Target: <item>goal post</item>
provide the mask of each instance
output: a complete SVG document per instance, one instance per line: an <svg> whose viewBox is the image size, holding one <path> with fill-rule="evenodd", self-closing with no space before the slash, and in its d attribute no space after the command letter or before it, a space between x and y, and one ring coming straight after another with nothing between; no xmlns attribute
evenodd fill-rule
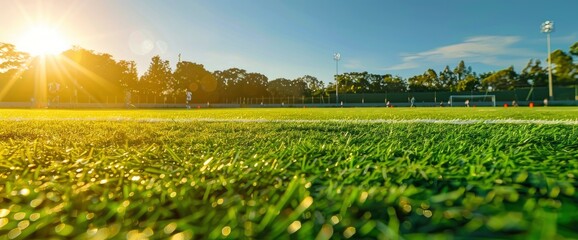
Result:
<svg viewBox="0 0 578 240"><path fill-rule="evenodd" d="M485 103L490 104L495 107L496 105L495 95L451 95L449 99L449 105L452 106L460 106L460 103L465 106L465 101L468 100L470 105L477 105L481 103Z"/></svg>

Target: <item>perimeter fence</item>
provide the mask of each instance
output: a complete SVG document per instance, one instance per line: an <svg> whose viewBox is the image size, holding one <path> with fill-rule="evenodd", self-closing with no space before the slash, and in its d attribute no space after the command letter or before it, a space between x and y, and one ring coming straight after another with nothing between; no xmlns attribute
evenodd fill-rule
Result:
<svg viewBox="0 0 578 240"><path fill-rule="evenodd" d="M521 88L508 91L494 91L482 92L478 91L462 92L416 92L352 93L339 94L337 99L334 93L324 96L301 96L279 97L274 96L249 98L249 97L226 98L215 99L211 101L196 99L194 94L188 106L192 107L289 107L312 106L322 107L341 106L352 106L356 107L371 106L386 106L387 102L394 106L409 106L412 97L416 106L438 106L448 102L450 96L461 95L464 100L469 95L495 95L497 105L509 104L515 101L521 105L527 105L531 103L537 105L543 104L543 100L548 98L548 88L543 86L538 88ZM97 100L88 96L79 96L75 97L63 95L56 98L52 97L44 101L32 99L28 102L0 102L0 107L27 108L44 108L48 107L71 108L123 108L127 107L160 108L186 107L186 96L141 96L136 94L128 98L124 95L112 96L104 96ZM550 105L578 105L578 87L573 86L569 87L554 87L554 101L550 100ZM475 98L470 101L471 105L486 106L491 106L491 99Z"/></svg>

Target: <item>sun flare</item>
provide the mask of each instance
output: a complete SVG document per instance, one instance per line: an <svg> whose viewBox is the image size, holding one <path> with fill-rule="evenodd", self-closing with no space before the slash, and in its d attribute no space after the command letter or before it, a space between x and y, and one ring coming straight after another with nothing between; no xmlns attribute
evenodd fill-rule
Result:
<svg viewBox="0 0 578 240"><path fill-rule="evenodd" d="M28 53L33 56L44 55L55 55L59 54L64 51L70 47L68 40L58 31L56 29L44 26L37 27L33 27L23 34L17 46L20 50Z"/></svg>

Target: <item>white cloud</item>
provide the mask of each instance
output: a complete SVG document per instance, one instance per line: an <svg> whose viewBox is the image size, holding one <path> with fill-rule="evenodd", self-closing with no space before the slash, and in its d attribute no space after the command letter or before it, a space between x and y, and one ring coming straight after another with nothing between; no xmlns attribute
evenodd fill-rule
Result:
<svg viewBox="0 0 578 240"><path fill-rule="evenodd" d="M553 33L552 36L552 42L555 42L567 44L572 44L576 42L578 42L578 33L576 32L566 35L563 35L559 36Z"/></svg>
<svg viewBox="0 0 578 240"><path fill-rule="evenodd" d="M417 62L409 61L404 58L404 62L390 67L385 68L384 70L399 70L414 69L420 67L420 66Z"/></svg>
<svg viewBox="0 0 578 240"><path fill-rule="evenodd" d="M402 63L385 68L385 70L402 70L420 68L428 68L432 65L443 64L455 64L462 59L468 63L479 63L494 66L512 65L517 64L520 60L527 61L531 58L535 57L539 53L526 49L521 49L512 47L522 39L517 36L476 36L471 37L460 43L440 47L418 53L406 54L402 55Z"/></svg>
<svg viewBox="0 0 578 240"><path fill-rule="evenodd" d="M347 69L364 69L365 67L361 60L357 59L346 59L343 63L344 68Z"/></svg>

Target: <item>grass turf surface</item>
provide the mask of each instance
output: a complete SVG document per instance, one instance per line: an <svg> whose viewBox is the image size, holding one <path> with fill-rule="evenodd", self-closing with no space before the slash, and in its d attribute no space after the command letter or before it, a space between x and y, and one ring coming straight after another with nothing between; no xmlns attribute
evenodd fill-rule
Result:
<svg viewBox="0 0 578 240"><path fill-rule="evenodd" d="M519 120L578 120L578 108L394 108L356 108L352 109L244 109L97 111L69 110L1 110L0 120L0 238L135 238L139 237L185 239L196 238L297 238L301 239L358 238L392 238L417 239L438 236L442 238L578 238L578 196L576 192L578 169L578 124L483 124L433 124L425 122L367 122L355 120L409 120L413 119L476 120L510 119ZM273 120L321 120L317 121L277 121Z"/></svg>

